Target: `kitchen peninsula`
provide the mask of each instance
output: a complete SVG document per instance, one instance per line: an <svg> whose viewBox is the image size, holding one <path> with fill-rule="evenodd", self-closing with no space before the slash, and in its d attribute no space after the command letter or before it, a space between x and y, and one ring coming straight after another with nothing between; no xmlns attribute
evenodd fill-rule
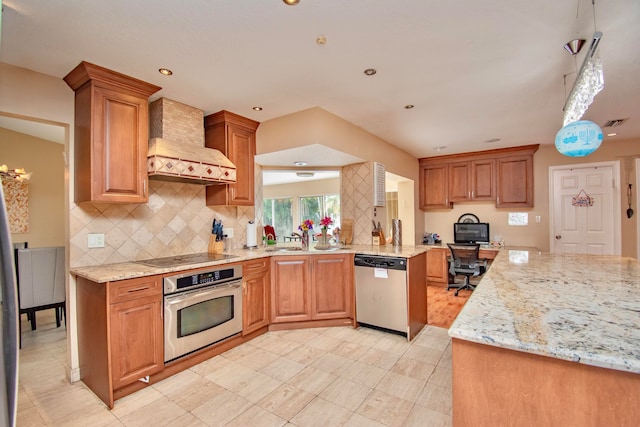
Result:
<svg viewBox="0 0 640 427"><path fill-rule="evenodd" d="M453 425L637 425L640 415L640 265L635 259L616 256L575 255L558 255L529 250L504 250L498 256L449 330L453 345Z"/></svg>
<svg viewBox="0 0 640 427"><path fill-rule="evenodd" d="M382 255L407 258L407 336L412 339L427 323L425 273L427 248L422 246L395 248L390 246L353 245L343 248L297 250L292 246L250 250L232 250L225 252L223 259L211 260L206 256L175 256L177 264L165 264L165 258L71 269L77 280L77 293L78 342L81 380L111 408L117 399L154 383L252 339L270 330L357 325L355 314L354 279L354 254ZM180 345L173 339L206 334L220 325L241 322L237 329L177 354L172 353L174 346ZM173 307L195 307L213 300L217 289L236 308L228 310L222 304L208 305L197 316L187 315L192 323L184 323L191 329L177 333L174 327L180 316ZM221 287L201 286L185 292L166 286L181 280L183 285L209 283L222 279ZM201 313L213 313L209 308L225 320L215 322Z"/></svg>

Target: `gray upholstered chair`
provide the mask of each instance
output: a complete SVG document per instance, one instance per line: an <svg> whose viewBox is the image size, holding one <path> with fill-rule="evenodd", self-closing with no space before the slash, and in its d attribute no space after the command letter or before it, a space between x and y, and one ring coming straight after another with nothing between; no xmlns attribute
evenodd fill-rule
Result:
<svg viewBox="0 0 640 427"><path fill-rule="evenodd" d="M17 270L19 279L18 284L19 310L20 314L27 314L30 321L32 330L36 330L36 311L48 309L55 309L57 327L60 327L63 315L66 321L65 294L65 247L48 247L44 248L17 249Z"/></svg>
<svg viewBox="0 0 640 427"><path fill-rule="evenodd" d="M458 243L454 244L448 244L451 254L449 266L449 274L455 278L456 275L464 275L464 282L460 284L454 283L448 283L447 291L452 288L456 289L455 296L458 296L459 291L464 289L475 290L475 285L471 284L469 279L483 274L486 270L488 265L486 259L478 259L480 244L467 244Z"/></svg>

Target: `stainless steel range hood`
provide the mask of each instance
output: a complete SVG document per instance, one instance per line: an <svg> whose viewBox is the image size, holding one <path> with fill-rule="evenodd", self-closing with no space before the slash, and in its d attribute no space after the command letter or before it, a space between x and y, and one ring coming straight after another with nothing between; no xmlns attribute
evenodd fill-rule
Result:
<svg viewBox="0 0 640 427"><path fill-rule="evenodd" d="M147 170L150 179L154 179L207 185L214 184L236 183L236 166L218 150L204 147L204 116L201 110L164 98L160 98L150 104L149 109L150 136L147 163Z"/></svg>

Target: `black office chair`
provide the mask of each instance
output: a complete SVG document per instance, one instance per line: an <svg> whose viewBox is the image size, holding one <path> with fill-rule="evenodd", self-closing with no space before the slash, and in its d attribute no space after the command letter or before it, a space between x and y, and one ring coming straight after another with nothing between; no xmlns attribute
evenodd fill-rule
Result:
<svg viewBox="0 0 640 427"><path fill-rule="evenodd" d="M470 283L470 277L475 277L479 276L485 272L487 268L487 259L479 259L479 244L465 244L459 243L457 244L448 244L451 254L449 269L449 274L454 278L454 283L448 283L447 290L452 289L456 289L455 296L458 296L459 290L467 289L473 291L476 286ZM455 276L464 274L464 280L462 284L455 283Z"/></svg>

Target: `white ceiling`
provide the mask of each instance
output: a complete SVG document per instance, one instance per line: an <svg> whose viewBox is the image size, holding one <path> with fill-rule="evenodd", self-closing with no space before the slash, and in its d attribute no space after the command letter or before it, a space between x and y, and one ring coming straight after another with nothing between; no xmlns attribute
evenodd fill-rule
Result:
<svg viewBox="0 0 640 427"><path fill-rule="evenodd" d="M42 139L54 142L61 144L65 144L65 128L61 126L13 117L11 117L0 114L0 128L5 128L17 132L33 136Z"/></svg>
<svg viewBox="0 0 640 427"><path fill-rule="evenodd" d="M425 0L301 0L298 6L288 7L280 0L136 0L68 0L62 1L4 0L0 61L62 78L81 61L85 60L164 87L153 98L166 97L200 108L207 114L226 109L261 122L318 105L418 157L530 144L551 144L561 124L565 93L562 75L574 72L580 65L586 49L574 59L561 46L576 36L590 40L595 28L591 0L467 0L447 1ZM596 0L596 26L604 35L599 49L605 71L605 87L584 117L601 125L609 119L630 118L618 131L617 139L640 139L640 0ZM166 78L157 72L160 67L172 68L174 75ZM362 73L365 68L377 68L377 74L368 78ZM316 45L317 36L326 36L325 46ZM567 94L576 74L569 74ZM252 106L263 106L263 112L252 111ZM416 106L410 110L402 108L409 103ZM500 142L483 142L498 137Z"/></svg>
<svg viewBox="0 0 640 427"><path fill-rule="evenodd" d="M303 172L310 172L314 175L306 177L298 176L295 171L269 170L263 170L262 174L264 186L302 182L336 178L340 178L340 172L336 171L322 171L306 170Z"/></svg>

